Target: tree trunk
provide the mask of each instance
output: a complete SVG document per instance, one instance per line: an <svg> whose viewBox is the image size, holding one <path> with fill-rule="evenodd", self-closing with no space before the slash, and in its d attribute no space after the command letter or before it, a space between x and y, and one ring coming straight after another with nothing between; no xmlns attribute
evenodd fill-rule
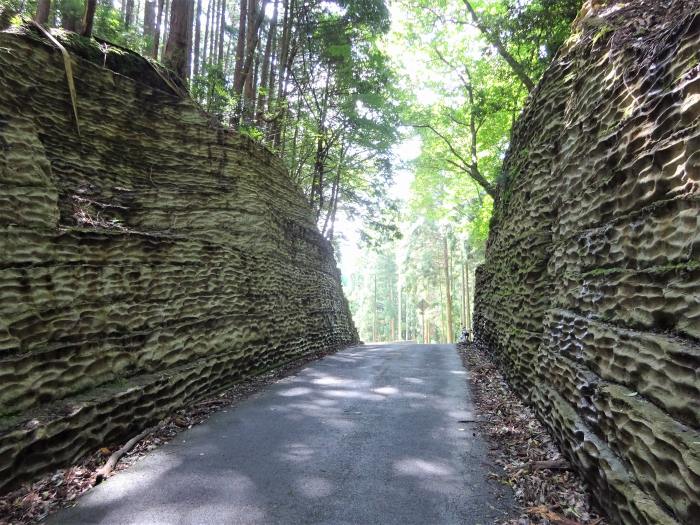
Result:
<svg viewBox="0 0 700 525"><path fill-rule="evenodd" d="M211 13L211 8L212 4L211 0L208 1L206 16L205 21L205 30L203 43L201 53L201 61L199 74L204 74L206 66L208 63L208 52L209 32L209 28Z"/></svg>
<svg viewBox="0 0 700 525"><path fill-rule="evenodd" d="M225 75L227 76L230 69L231 60L232 54L232 43L233 39L229 37L227 44L225 54L225 58L223 68Z"/></svg>
<svg viewBox="0 0 700 525"><path fill-rule="evenodd" d="M291 30L293 2L290 5L290 0L283 0L284 15L283 22L282 38L279 45L277 71L277 95L275 99L275 103L277 114L272 124L271 128L272 142L274 147L279 147L281 142L281 136L282 122L288 110L287 105L285 89L285 75L287 68ZM272 102L272 94L270 94L270 102ZM272 113L272 106L270 110Z"/></svg>
<svg viewBox="0 0 700 525"><path fill-rule="evenodd" d="M92 37L93 26L97 0L87 0L86 2L85 11L82 23L82 28L81 35L85 37Z"/></svg>
<svg viewBox="0 0 700 525"><path fill-rule="evenodd" d="M277 55L277 34L278 8L279 0L275 0L273 15L273 23L271 24L272 36L272 46L269 64L267 94L267 112L272 113L273 109L272 104L274 99L275 75L276 70L275 63Z"/></svg>
<svg viewBox="0 0 700 525"><path fill-rule="evenodd" d="M236 59L234 73L234 90L239 99L242 93L243 79L243 71L245 59L245 50L247 26L247 0L240 0L239 25L236 50Z"/></svg>
<svg viewBox="0 0 700 525"><path fill-rule="evenodd" d="M160 52L161 60L164 55L166 43L169 37L170 25L170 21L172 5L172 0L165 0L165 9L163 21L163 27L161 43L160 48Z"/></svg>
<svg viewBox="0 0 700 525"><path fill-rule="evenodd" d="M164 4L164 0L158 0L158 7L155 26L153 41L153 46L151 52L151 56L156 59L158 58L158 53L160 40L161 30L161 25L163 17Z"/></svg>
<svg viewBox="0 0 700 525"><path fill-rule="evenodd" d="M186 70L189 79L192 69L192 59L193 37L193 24L195 12L195 7L194 0L188 0L188 20L187 33L186 56Z"/></svg>
<svg viewBox="0 0 700 525"><path fill-rule="evenodd" d="M397 277L398 297L398 317L397 321L398 321L397 325L398 339L401 340L402 338L402 296L401 277L400 270L399 268Z"/></svg>
<svg viewBox="0 0 700 525"><path fill-rule="evenodd" d="M156 5L155 0L146 0L144 10L143 36L152 38L154 36L155 28L156 9Z"/></svg>
<svg viewBox="0 0 700 525"><path fill-rule="evenodd" d="M129 29L133 22L134 0L125 0L124 25L125 29Z"/></svg>
<svg viewBox="0 0 700 525"><path fill-rule="evenodd" d="M49 17L51 6L51 0L38 0L36 12L35 17L35 22L41 25L47 25Z"/></svg>
<svg viewBox="0 0 700 525"><path fill-rule="evenodd" d="M268 32L266 44L263 56L260 84L262 88L259 93L257 106L256 119L258 126L264 125L264 116L266 105L266 94L265 90L268 86L270 64L273 44L277 19L277 12L278 0L275 0L274 9Z"/></svg>
<svg viewBox="0 0 700 525"><path fill-rule="evenodd" d="M218 49L218 40L220 35L219 31L221 10L221 4L222 0L212 0L214 2L211 31L210 48L209 52L210 56L210 63L213 64L218 61L217 53Z"/></svg>
<svg viewBox="0 0 700 525"><path fill-rule="evenodd" d="M253 108L255 101L255 97L253 85L253 69L256 49L259 38L259 30L263 20L267 0L263 0L259 12L256 8L256 0L250 0L248 6L247 36L246 43L245 61L243 65L242 76L241 82L243 82L243 100L242 111L244 123L251 124L253 117Z"/></svg>
<svg viewBox="0 0 700 525"><path fill-rule="evenodd" d="M192 77L199 75L200 69L200 54L201 32L201 26L200 22L202 10L201 0L197 0L196 13L194 23L194 35L193 58L193 64Z"/></svg>
<svg viewBox="0 0 700 525"><path fill-rule="evenodd" d="M332 187L331 196L331 200L329 203L329 208L323 228L322 233L329 241L332 241L333 227L335 219L335 214L337 209L337 205L339 194L341 174L346 151L344 146L341 145L341 150L339 156L338 164L336 170L336 175ZM327 229L329 224L330 222L330 229Z"/></svg>
<svg viewBox="0 0 700 525"><path fill-rule="evenodd" d="M172 0L170 22L170 30L163 59L164 64L171 69L184 81L188 79L188 59L189 51L188 47L191 24L191 6L194 0Z"/></svg>
<svg viewBox="0 0 700 525"><path fill-rule="evenodd" d="M376 275L374 275L373 298L373 319L372 338L372 342L377 342L377 290Z"/></svg>
<svg viewBox="0 0 700 525"><path fill-rule="evenodd" d="M470 291L469 272L469 262L467 257L465 264L465 272L466 294L466 327L470 334L470 341L471 339L471 332L472 328L470 299L471 295Z"/></svg>
<svg viewBox="0 0 700 525"><path fill-rule="evenodd" d="M446 338L448 343L453 343L452 314L452 302L450 280L449 255L448 242L448 237L446 233L443 240L444 269L446 290L446 319L445 328L447 332Z"/></svg>
<svg viewBox="0 0 700 525"><path fill-rule="evenodd" d="M256 16L257 0L248 0L247 17L248 15L246 38L246 59L243 71L244 78L243 95L243 120L245 124L250 124L252 120L252 109L254 93L253 92L253 72L255 48L257 32L256 23Z"/></svg>
<svg viewBox="0 0 700 525"><path fill-rule="evenodd" d="M256 95L258 92L258 82L260 67L260 53L256 53L254 62L252 79L251 96L250 100L251 104L250 111L250 120L252 124L254 122L254 118L256 106Z"/></svg>
<svg viewBox="0 0 700 525"><path fill-rule="evenodd" d="M466 308L466 281L465 277L464 262L461 266L461 272L460 270L461 278L461 313L460 311L461 326L465 329L467 325Z"/></svg>
<svg viewBox="0 0 700 525"><path fill-rule="evenodd" d="M221 0L221 13L219 30L218 51L218 61L219 65L223 65L224 57L224 49L225 27L226 1L227 0Z"/></svg>

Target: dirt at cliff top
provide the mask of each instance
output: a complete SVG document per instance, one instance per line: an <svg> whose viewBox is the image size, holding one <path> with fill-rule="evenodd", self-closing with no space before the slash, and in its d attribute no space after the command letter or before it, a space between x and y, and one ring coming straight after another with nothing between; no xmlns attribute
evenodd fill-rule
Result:
<svg viewBox="0 0 700 525"><path fill-rule="evenodd" d="M186 85L171 71L158 62L128 49L99 38L86 38L75 33L58 28L51 28L50 33L68 52L74 58L80 58L126 77L138 80L141 83L164 92L179 97L189 96ZM9 11L0 7L0 30L23 35L41 43L58 51L55 46L32 21L24 20L17 25L17 18L11 17ZM8 25L9 20L13 22Z"/></svg>

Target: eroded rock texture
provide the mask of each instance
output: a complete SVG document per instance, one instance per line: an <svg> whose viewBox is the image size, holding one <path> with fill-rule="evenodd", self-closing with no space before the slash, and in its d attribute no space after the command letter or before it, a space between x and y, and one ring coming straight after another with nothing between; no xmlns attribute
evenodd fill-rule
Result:
<svg viewBox="0 0 700 525"><path fill-rule="evenodd" d="M563 445L566 452L591 483L597 497L615 521L630 524L696 523L700 514L700 56L700 7L695 0L590 1L574 24L574 34L532 94L514 133L488 243L486 263L478 272L476 323L479 338L491 348L513 385L529 400Z"/></svg>
<svg viewBox="0 0 700 525"><path fill-rule="evenodd" d="M72 49L81 136L76 133L61 53L36 34L0 33L0 391L0 491L155 422L177 406L223 388L244 377L308 353L354 343L357 339L330 246L319 233L302 193L292 185L279 159L244 137L215 128L192 101L175 96L160 76L142 59L113 50L104 56L90 56L90 49ZM103 68L103 64L132 75L135 79Z"/></svg>

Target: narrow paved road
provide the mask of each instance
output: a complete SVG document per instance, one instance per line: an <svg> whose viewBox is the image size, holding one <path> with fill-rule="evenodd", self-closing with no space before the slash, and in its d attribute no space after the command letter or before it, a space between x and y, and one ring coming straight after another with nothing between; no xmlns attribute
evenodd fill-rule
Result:
<svg viewBox="0 0 700 525"><path fill-rule="evenodd" d="M489 468L485 444L476 432L464 367L453 345L392 344L357 347L329 356L270 386L231 409L214 415L208 422L183 433L124 472L119 473L83 497L77 507L60 512L50 521L55 524L319 524L490 524L510 506L510 496L487 479Z"/></svg>

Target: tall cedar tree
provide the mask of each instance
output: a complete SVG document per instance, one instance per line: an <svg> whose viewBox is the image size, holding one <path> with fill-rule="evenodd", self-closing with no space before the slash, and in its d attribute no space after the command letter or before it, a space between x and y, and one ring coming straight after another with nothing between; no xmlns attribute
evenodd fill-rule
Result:
<svg viewBox="0 0 700 525"><path fill-rule="evenodd" d="M171 69L184 81L188 78L189 47L191 31L191 25L193 0L172 0L170 22L170 29L164 54L163 59L164 64Z"/></svg>
<svg viewBox="0 0 700 525"><path fill-rule="evenodd" d="M50 12L51 6L51 0L38 0L37 6L35 20L38 24L45 25L47 24Z"/></svg>
<svg viewBox="0 0 700 525"><path fill-rule="evenodd" d="M89 37L92 35L93 28L94 18L96 7L97 0L87 0L86 3L84 16L82 22L82 36Z"/></svg>

